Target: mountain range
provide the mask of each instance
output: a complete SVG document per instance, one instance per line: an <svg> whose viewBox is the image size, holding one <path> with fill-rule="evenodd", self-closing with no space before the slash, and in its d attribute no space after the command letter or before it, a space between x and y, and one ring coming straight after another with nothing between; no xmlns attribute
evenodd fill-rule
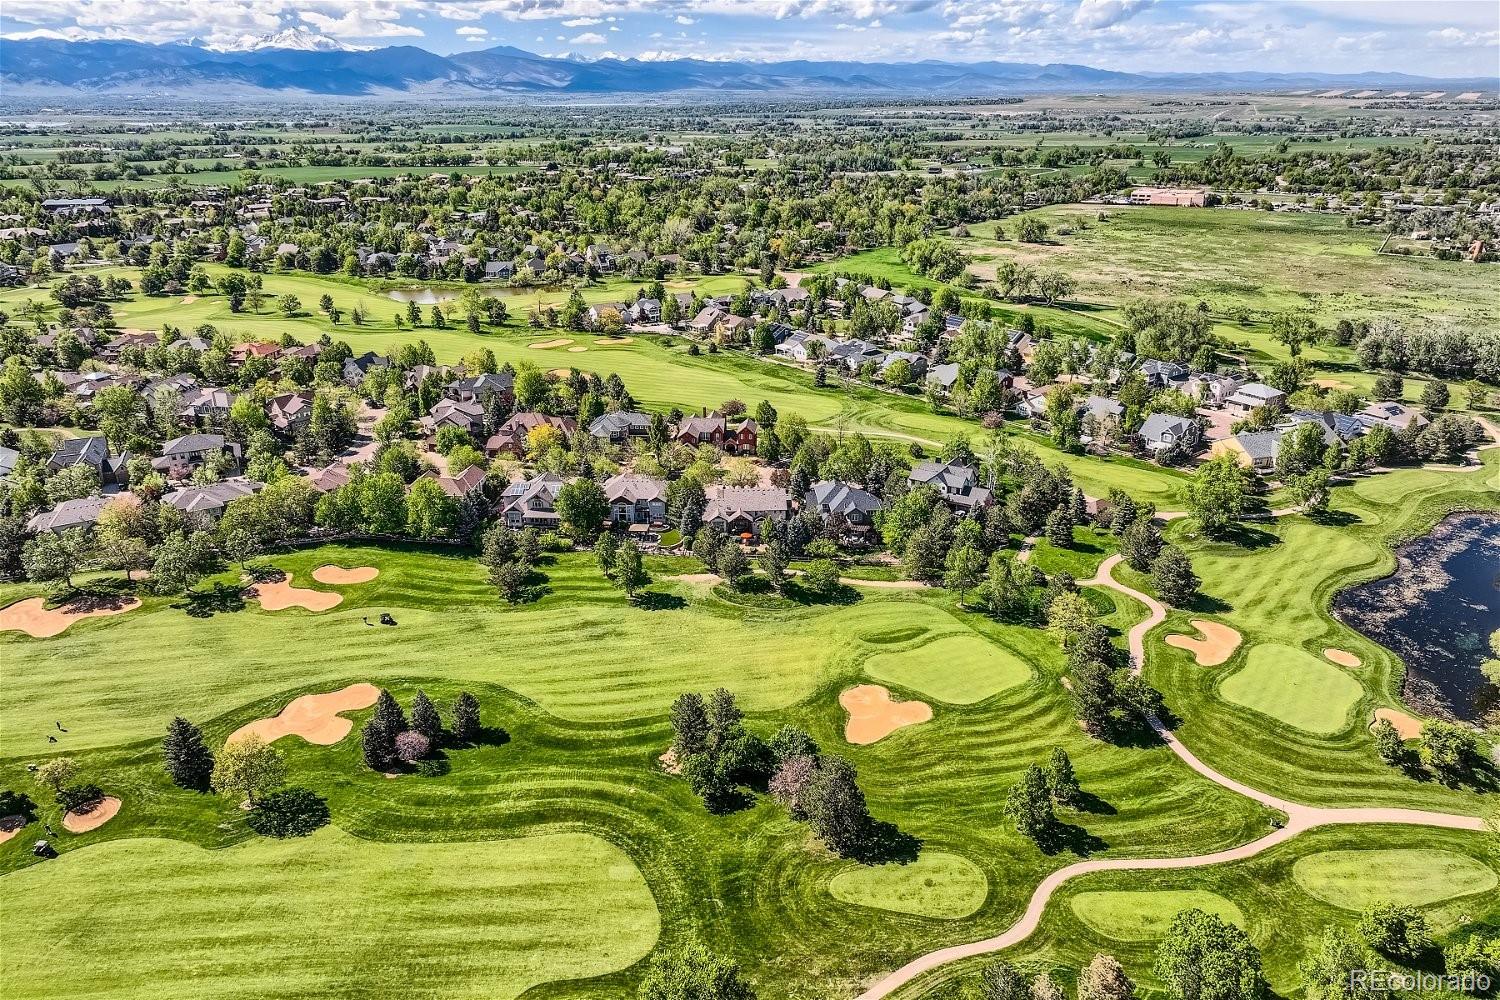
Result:
<svg viewBox="0 0 1500 1000"><path fill-rule="evenodd" d="M244 39L230 50L210 48L198 42L152 44L129 41L65 41L46 37L0 41L0 92L9 97L42 97L78 94L215 99L263 96L350 98L448 97L473 99L510 93L594 95L832 93L855 96L902 95L980 96L1035 92L1267 90L1296 87L1496 89L1496 79L1447 80L1384 72L1351 74L1242 72L1220 73L1127 73L1071 64L927 61L908 63L797 60L777 62L605 59L542 56L507 46L443 56L410 45L354 50L307 33Z"/></svg>

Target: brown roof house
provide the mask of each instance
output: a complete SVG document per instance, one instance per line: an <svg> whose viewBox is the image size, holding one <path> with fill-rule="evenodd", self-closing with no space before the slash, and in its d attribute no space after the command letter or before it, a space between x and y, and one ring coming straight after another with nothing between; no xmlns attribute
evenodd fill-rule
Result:
<svg viewBox="0 0 1500 1000"><path fill-rule="evenodd" d="M746 488L717 485L706 490L707 503L703 515L704 524L716 525L729 535L746 541L759 540L763 521L783 522L790 516L792 505L790 494L782 488Z"/></svg>

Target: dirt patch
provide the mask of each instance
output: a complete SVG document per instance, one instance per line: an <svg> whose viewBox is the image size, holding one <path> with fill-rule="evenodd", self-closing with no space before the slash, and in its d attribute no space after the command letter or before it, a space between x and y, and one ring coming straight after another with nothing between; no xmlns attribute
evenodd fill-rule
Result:
<svg viewBox="0 0 1500 1000"><path fill-rule="evenodd" d="M366 583L375 579L380 573L378 568L366 566L347 569L331 564L318 567L312 572L313 579L321 583L333 585L349 585Z"/></svg>
<svg viewBox="0 0 1500 1000"><path fill-rule="evenodd" d="M531 343L527 346L531 349L548 349L566 346L572 344L573 340L569 338L556 338L550 340Z"/></svg>
<svg viewBox="0 0 1500 1000"><path fill-rule="evenodd" d="M236 730L226 743L254 734L268 744L285 736L294 735L316 745L332 745L346 737L352 729L352 722L337 714L371 707L379 697L379 688L370 683L357 683L333 692L300 696L294 699L275 717L256 720Z"/></svg>
<svg viewBox="0 0 1500 1000"><path fill-rule="evenodd" d="M1323 655L1331 662L1337 665L1349 668L1356 668L1362 665L1361 659L1356 655L1348 651L1332 647L1322 649Z"/></svg>
<svg viewBox="0 0 1500 1000"><path fill-rule="evenodd" d="M1390 722L1402 740L1409 740L1421 737L1425 724L1420 720L1403 711L1387 708L1379 708L1374 711L1371 728L1377 723L1382 720Z"/></svg>
<svg viewBox="0 0 1500 1000"><path fill-rule="evenodd" d="M11 815L0 818L0 845L15 837L27 824L24 816L18 815Z"/></svg>
<svg viewBox="0 0 1500 1000"><path fill-rule="evenodd" d="M182 298L180 305L189 305L195 303L200 298L196 295L187 295Z"/></svg>
<svg viewBox="0 0 1500 1000"><path fill-rule="evenodd" d="M866 684L846 690L839 697L840 704L849 714L845 729L845 740L852 744L859 745L872 744L901 728L929 721L932 716L932 708L923 701L896 702L891 700L889 691L883 686Z"/></svg>
<svg viewBox="0 0 1500 1000"><path fill-rule="evenodd" d="M140 600L133 597L111 596L80 598L54 609L47 609L43 598L38 597L22 600L0 610L0 631L14 630L20 631L33 638L45 638L62 634L73 622L86 618L118 615L140 606Z"/></svg>
<svg viewBox="0 0 1500 1000"><path fill-rule="evenodd" d="M117 815L122 805L121 800L112 796L106 796L82 812L65 812L62 822L65 829L74 834L83 834L99 828Z"/></svg>
<svg viewBox="0 0 1500 1000"><path fill-rule="evenodd" d="M587 351L587 347L577 346L567 348L569 353L582 353Z"/></svg>
<svg viewBox="0 0 1500 1000"><path fill-rule="evenodd" d="M674 750L669 749L658 757L659 764L666 773L680 776L683 772L682 766L678 761Z"/></svg>
<svg viewBox="0 0 1500 1000"><path fill-rule="evenodd" d="M1191 652L1200 666L1214 666L1224 663L1240 645L1243 637L1236 630L1224 624L1202 619L1191 619L1189 624L1200 632L1202 638L1179 634L1168 635L1164 640L1168 645Z"/></svg>
<svg viewBox="0 0 1500 1000"><path fill-rule="evenodd" d="M616 338L599 338L594 340L593 343L600 346L615 346L628 345L634 343L634 338L630 337L620 337Z"/></svg>
<svg viewBox="0 0 1500 1000"><path fill-rule="evenodd" d="M287 574L282 580L255 583L245 591L245 596L259 601L263 610L275 611L298 607L315 612L326 611L340 604L344 598L338 594L291 587L292 574Z"/></svg>

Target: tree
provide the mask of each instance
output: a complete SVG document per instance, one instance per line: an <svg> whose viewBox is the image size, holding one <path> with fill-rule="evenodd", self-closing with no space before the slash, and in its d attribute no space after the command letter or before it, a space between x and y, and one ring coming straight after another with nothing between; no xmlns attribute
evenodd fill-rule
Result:
<svg viewBox="0 0 1500 1000"><path fill-rule="evenodd" d="M1437 380L1433 380L1426 383L1421 394L1421 401L1423 408L1429 415L1437 413L1447 407L1450 401L1450 394L1448 386L1444 382Z"/></svg>
<svg viewBox="0 0 1500 1000"><path fill-rule="evenodd" d="M1028 766L1020 780L1007 791L1004 809L1005 815L1014 822L1018 831L1031 840L1037 841L1048 835L1056 825L1048 779L1042 768L1034 764Z"/></svg>
<svg viewBox="0 0 1500 1000"><path fill-rule="evenodd" d="M185 788L202 790L208 787L215 763L214 756L204 742L200 728L178 715L170 722L163 746L163 753L165 769L176 785Z"/></svg>
<svg viewBox="0 0 1500 1000"><path fill-rule="evenodd" d="M77 764L72 758L60 757L40 764L34 774L34 781L53 792L55 796L60 795L63 789L70 785L77 773Z"/></svg>
<svg viewBox="0 0 1500 1000"><path fill-rule="evenodd" d="M1419 960L1433 948L1433 941L1426 919L1422 913L1414 907L1388 902L1369 907L1362 915L1357 928L1360 937L1372 948L1388 957L1407 963Z"/></svg>
<svg viewBox="0 0 1500 1000"><path fill-rule="evenodd" d="M641 552L633 539L628 539L618 547L613 560L611 578L616 586L625 592L628 599L633 601L640 590L648 584L650 579L644 568Z"/></svg>
<svg viewBox="0 0 1500 1000"><path fill-rule="evenodd" d="M412 483L406 496L406 529L411 535L421 538L434 538L452 533L456 521L457 504L442 488L435 478L423 477Z"/></svg>
<svg viewBox="0 0 1500 1000"><path fill-rule="evenodd" d="M37 582L63 581L65 586L72 590L71 575L82 569L88 558L91 550L90 539L83 528L72 528L61 532L40 534L23 546L22 561L27 578Z"/></svg>
<svg viewBox="0 0 1500 1000"><path fill-rule="evenodd" d="M1200 909L1187 909L1176 914L1158 950L1154 971L1174 1000L1259 1000L1266 988L1259 952L1244 930Z"/></svg>
<svg viewBox="0 0 1500 1000"><path fill-rule="evenodd" d="M1422 759L1445 783L1454 784L1470 773L1482 758L1477 738L1471 731L1450 723L1435 721L1424 726L1420 747Z"/></svg>
<svg viewBox="0 0 1500 1000"><path fill-rule="evenodd" d="M257 735L251 734L226 743L217 756L211 776L211 784L214 790L223 796L248 800L253 807L258 797L283 784L287 773L286 763L280 754Z"/></svg>
<svg viewBox="0 0 1500 1000"><path fill-rule="evenodd" d="M1200 580L1194 571L1189 557L1175 545L1165 544L1150 566L1153 586L1161 600L1173 606L1182 607L1192 602L1198 594Z"/></svg>
<svg viewBox="0 0 1500 1000"><path fill-rule="evenodd" d="M480 706L476 697L468 692L462 692L455 701L452 711L453 724L452 733L454 741L462 745L473 744L481 733Z"/></svg>
<svg viewBox="0 0 1500 1000"><path fill-rule="evenodd" d="M1285 483L1289 496L1293 502L1307 516L1315 519L1327 514L1331 497L1331 474L1328 469L1318 466L1301 475L1288 478Z"/></svg>
<svg viewBox="0 0 1500 1000"><path fill-rule="evenodd" d="M786 587L787 577L786 573L790 560L790 554L785 543L779 540L772 540L765 545L757 560L759 567L779 593Z"/></svg>
<svg viewBox="0 0 1500 1000"><path fill-rule="evenodd" d="M287 294L280 296L277 300L277 305L282 314L288 318L296 316L301 309L301 303L297 296L292 294Z"/></svg>
<svg viewBox="0 0 1500 1000"><path fill-rule="evenodd" d="M427 757L430 752L432 745L431 741L424 735L414 730L409 730L396 734L393 744L396 758L407 765Z"/></svg>
<svg viewBox="0 0 1500 1000"><path fill-rule="evenodd" d="M652 960L637 992L638 1000L755 1000L756 993L741 977L737 963L712 953L697 938L691 938L673 947L660 951Z"/></svg>
<svg viewBox="0 0 1500 1000"><path fill-rule="evenodd" d="M1073 529L1074 525L1069 511L1060 508L1048 514L1045 525L1045 533L1047 541L1055 547L1067 549L1072 547L1073 541Z"/></svg>
<svg viewBox="0 0 1500 1000"><path fill-rule="evenodd" d="M554 503L554 507L565 529L573 538L585 544L592 543L599 535L601 527L609 516L610 510L607 498L601 486L592 479L580 478L561 487Z"/></svg>
<svg viewBox="0 0 1500 1000"><path fill-rule="evenodd" d="M532 570L531 564L522 561L512 561L490 567L489 580L498 590L508 604L519 604L525 595Z"/></svg>
<svg viewBox="0 0 1500 1000"><path fill-rule="evenodd" d="M442 720L437 710L429 698L419 689L412 704L410 720L412 729L425 737L434 745L441 741L443 733Z"/></svg>
<svg viewBox="0 0 1500 1000"><path fill-rule="evenodd" d="M1388 719L1379 719L1373 729L1374 742L1376 751L1382 762L1390 766L1398 766L1406 761L1407 755L1405 747L1397 729Z"/></svg>
<svg viewBox="0 0 1500 1000"><path fill-rule="evenodd" d="M1492 983L1500 978L1500 934L1483 929L1471 930L1465 937L1448 945L1444 952L1445 969L1448 975L1467 979L1476 983L1481 976L1487 977Z"/></svg>
<svg viewBox="0 0 1500 1000"><path fill-rule="evenodd" d="M1144 518L1128 526L1121 536L1120 549L1126 563L1138 572L1148 572L1164 545L1159 529L1149 520Z"/></svg>
<svg viewBox="0 0 1500 1000"><path fill-rule="evenodd" d="M1253 489L1253 474L1238 463L1232 455L1221 455L1202 464L1189 481L1187 491L1189 505L1203 531L1209 535L1221 536L1241 520Z"/></svg>
<svg viewBox="0 0 1500 1000"><path fill-rule="evenodd" d="M264 797L247 818L247 823L253 831L264 836L279 838L307 836L330 821L330 813L326 800L309 789L297 787L280 790Z"/></svg>
<svg viewBox="0 0 1500 1000"><path fill-rule="evenodd" d="M835 852L846 856L858 847L864 837L870 822L866 800L856 781L857 776L853 765L842 757L830 755L822 757L819 768L805 790L803 806L815 835Z"/></svg>
<svg viewBox="0 0 1500 1000"><path fill-rule="evenodd" d="M1306 984L1308 1000L1372 1000L1376 993L1364 985L1364 978L1354 976L1355 970L1369 970L1374 964L1373 957L1360 941L1345 928L1330 926L1325 928L1317 951L1298 966Z"/></svg>
<svg viewBox="0 0 1500 1000"><path fill-rule="evenodd" d="M944 578L944 586L957 593L960 606L964 604L966 595L978 585L985 567L985 560L982 552L969 544L952 548L948 553Z"/></svg>
<svg viewBox="0 0 1500 1000"><path fill-rule="evenodd" d="M688 757L706 752L708 748L708 739L711 728L705 702L701 695L689 692L680 695L671 706L670 717L674 733L672 749L679 762L685 761Z"/></svg>
<svg viewBox="0 0 1500 1000"><path fill-rule="evenodd" d="M1050 794L1055 801L1063 805L1072 805L1078 802L1082 793L1070 757L1062 747L1056 747L1052 751L1046 773Z"/></svg>
<svg viewBox="0 0 1500 1000"><path fill-rule="evenodd" d="M837 564L831 559L822 558L813 560L803 574L802 580L806 589L825 597L835 592L839 585L840 576Z"/></svg>
<svg viewBox="0 0 1500 1000"><path fill-rule="evenodd" d="M1077 984L1078 1000L1134 1000L1135 990L1134 984L1118 961L1112 956L1100 953L1095 955L1087 966L1080 971Z"/></svg>
<svg viewBox="0 0 1500 1000"><path fill-rule="evenodd" d="M731 588L736 587L749 568L748 560L738 544L732 542L728 542L719 547L715 555L715 571L728 583Z"/></svg>
<svg viewBox="0 0 1500 1000"><path fill-rule="evenodd" d="M1315 339L1317 335L1317 326L1308 314L1301 312L1285 312L1274 315L1271 321L1270 331L1273 338L1286 347L1293 358L1299 357L1302 345Z"/></svg>

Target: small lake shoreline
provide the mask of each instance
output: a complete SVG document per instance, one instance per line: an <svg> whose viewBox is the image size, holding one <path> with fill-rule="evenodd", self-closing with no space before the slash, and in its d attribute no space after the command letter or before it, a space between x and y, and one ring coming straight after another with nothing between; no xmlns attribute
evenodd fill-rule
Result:
<svg viewBox="0 0 1500 1000"><path fill-rule="evenodd" d="M1454 721L1481 724L1486 716L1500 711L1500 689L1480 668L1489 656L1488 636L1500 627L1500 515L1490 510L1449 514L1428 533L1396 547L1397 568L1389 575L1341 590L1334 598L1331 611L1340 621L1396 654L1405 666L1401 697L1418 712Z"/></svg>

